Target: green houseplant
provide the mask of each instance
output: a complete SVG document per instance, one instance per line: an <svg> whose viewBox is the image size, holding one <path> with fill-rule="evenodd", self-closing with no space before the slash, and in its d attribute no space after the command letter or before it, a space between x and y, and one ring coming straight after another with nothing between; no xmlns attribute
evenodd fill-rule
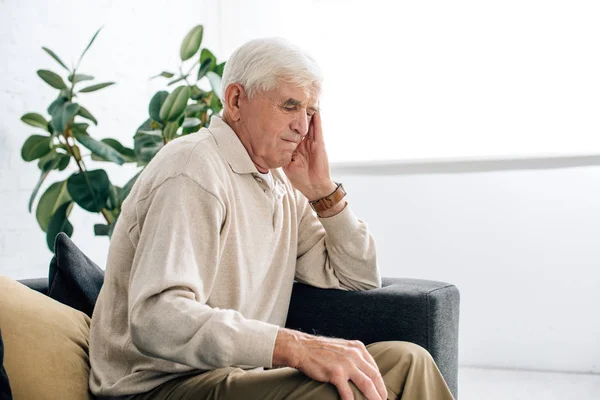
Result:
<svg viewBox="0 0 600 400"><path fill-rule="evenodd" d="M74 229L68 218L75 203L86 211L102 214L106 223L94 225L95 235L111 235L121 210L121 206L139 175L140 171L122 187L113 185L104 169L87 170L80 148L90 150L92 160L110 162L118 164L131 163L144 167L166 143L178 137L192 133L207 125L211 116L219 113L222 108L220 100L221 79L225 63L217 63L216 57L207 49L200 49L204 28L200 25L193 28L186 36L181 44L179 73L163 72L156 76L171 79L166 86L183 83L171 92L159 91L151 98L149 106L149 118L141 124L134 136L134 149L127 148L116 140L108 138L96 140L88 133L89 121L97 126L97 119L77 101L80 95L108 87L115 82L100 83L78 89L80 82L92 81L93 77L78 72L81 60L96 38L101 29L96 32L74 67L70 68L50 49L43 48L67 73L68 86L60 75L48 70L38 70L38 76L52 87L58 90L58 95L48 108L49 120L37 113L26 113L21 119L24 123L40 129L43 133L31 135L22 146L21 155L24 161L36 161L41 174L30 198L28 207L30 212L40 187L52 171L63 171L71 165L73 160L77 169L65 180L52 183L41 196L37 204L36 217L40 228L45 232L48 247L53 250L54 239L59 232L64 232L70 237ZM198 85L204 77L209 81L211 90L203 90ZM190 64L193 59L193 63L184 74L184 64Z"/></svg>
<svg viewBox="0 0 600 400"><path fill-rule="evenodd" d="M198 25L187 34L182 43L180 49L181 64L178 69L178 74L166 71L152 78L161 77L170 79L167 85L181 84L170 93L164 90L157 92L151 99L148 109L148 117L139 127L134 137L134 152L138 165L146 165L163 146L173 139L195 132L209 124L210 117L219 113L222 109L221 96L221 80L224 68L225 62L217 63L217 59L211 51L205 48L201 48L203 33L203 25ZM211 89L203 90L199 85L208 80ZM192 62L191 67L186 66Z"/></svg>

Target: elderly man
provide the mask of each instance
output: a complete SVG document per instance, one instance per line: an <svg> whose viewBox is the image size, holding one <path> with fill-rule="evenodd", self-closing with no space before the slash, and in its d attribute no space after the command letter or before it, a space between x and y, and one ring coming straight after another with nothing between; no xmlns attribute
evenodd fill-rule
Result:
<svg viewBox="0 0 600 400"><path fill-rule="evenodd" d="M155 157L140 176L125 203L111 241L105 280L93 314L90 341L91 391L103 399L319 399L427 399L452 399L451 395L431 356L422 347L404 342L385 342L364 346L361 342L315 336L284 328L294 280L323 288L365 290L380 287L374 242L365 224L356 218L344 198L344 186L331 180L318 107L322 77L316 63L299 49L280 39L253 40L237 49L228 61L223 77L224 97L223 118L213 117L208 128L169 143Z"/></svg>

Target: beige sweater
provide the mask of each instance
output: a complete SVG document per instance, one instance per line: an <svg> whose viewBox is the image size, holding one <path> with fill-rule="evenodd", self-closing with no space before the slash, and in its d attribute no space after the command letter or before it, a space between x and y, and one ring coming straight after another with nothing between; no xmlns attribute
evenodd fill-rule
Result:
<svg viewBox="0 0 600 400"><path fill-rule="evenodd" d="M325 288L363 290L380 287L380 278L376 262L374 242L365 224L356 218L349 206L334 217L319 219L311 209L305 197L295 189L280 169L272 171L272 182L261 177L242 144L231 128L218 117L213 117L209 128L176 140L164 147L143 171L124 204L110 244L105 280L93 313L90 338L91 390L96 395L115 396L145 392L178 375L229 366L239 366L243 368L270 367L277 330L285 324L294 280Z"/></svg>

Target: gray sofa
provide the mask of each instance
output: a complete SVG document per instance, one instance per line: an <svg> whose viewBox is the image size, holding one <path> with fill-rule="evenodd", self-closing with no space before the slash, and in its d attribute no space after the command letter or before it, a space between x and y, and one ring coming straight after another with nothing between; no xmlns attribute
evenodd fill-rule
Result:
<svg viewBox="0 0 600 400"><path fill-rule="evenodd" d="M314 334L360 340L366 344L382 341L398 340L413 342L427 349L435 360L455 398L458 398L458 357L459 291L454 285L440 282L414 279L384 278L382 288L363 292L350 292L314 288L303 284L296 283L293 292L286 327ZM48 294L48 278L23 280L21 282L33 289L44 294Z"/></svg>

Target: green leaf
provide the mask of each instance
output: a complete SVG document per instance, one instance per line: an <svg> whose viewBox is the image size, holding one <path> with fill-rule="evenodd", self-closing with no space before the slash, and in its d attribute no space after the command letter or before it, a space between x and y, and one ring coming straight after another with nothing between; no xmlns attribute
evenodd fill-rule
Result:
<svg viewBox="0 0 600 400"><path fill-rule="evenodd" d="M87 134L87 129L89 126L89 124L85 123L72 123L71 126L71 130L74 135L77 134Z"/></svg>
<svg viewBox="0 0 600 400"><path fill-rule="evenodd" d="M116 83L114 82L105 82L107 83L102 83L89 86L80 90L79 93L86 93L96 91L101 89L112 85Z"/></svg>
<svg viewBox="0 0 600 400"><path fill-rule="evenodd" d="M187 86L180 86L167 96L160 110L159 114L160 120L172 122L177 120L184 112L191 94L191 89Z"/></svg>
<svg viewBox="0 0 600 400"><path fill-rule="evenodd" d="M206 60L210 60L212 61L211 66L211 71L217 64L217 60L213 53L209 50L205 48L201 50L200 58L200 62L201 64L205 62Z"/></svg>
<svg viewBox="0 0 600 400"><path fill-rule="evenodd" d="M146 165L158 152L164 145L163 139L159 134L159 136L148 134L143 133L138 131L134 137L134 151L139 165Z"/></svg>
<svg viewBox="0 0 600 400"><path fill-rule="evenodd" d="M198 118L186 118L183 123L182 126L184 128L188 128L195 127L201 125L202 121Z"/></svg>
<svg viewBox="0 0 600 400"><path fill-rule="evenodd" d="M52 115L53 129L54 127L55 132L63 133L76 115L80 112L80 107L77 103L65 102L62 106L58 107Z"/></svg>
<svg viewBox="0 0 600 400"><path fill-rule="evenodd" d="M198 25L191 30L186 36L183 41L180 50L180 57L182 61L185 61L192 57L199 49L202 41L203 33L203 25Z"/></svg>
<svg viewBox="0 0 600 400"><path fill-rule="evenodd" d="M226 62L224 62L218 65L212 70L221 77L223 76L224 69L226 64Z"/></svg>
<svg viewBox="0 0 600 400"><path fill-rule="evenodd" d="M152 130L153 128L152 124L153 124L152 120L151 119L147 119L137 128L136 132L140 131L141 130Z"/></svg>
<svg viewBox="0 0 600 400"><path fill-rule="evenodd" d="M38 76L51 86L57 89L67 89L66 85L62 78L57 74L51 71L47 70L38 70L37 72Z"/></svg>
<svg viewBox="0 0 600 400"><path fill-rule="evenodd" d="M54 169L63 170L68 166L71 156L68 154L57 152L53 147L50 152L46 155L42 157L38 161L38 167L42 172L52 170Z"/></svg>
<svg viewBox="0 0 600 400"><path fill-rule="evenodd" d="M172 78L175 74L170 72L164 71L163 72L150 78L151 79L161 76L162 77L168 78Z"/></svg>
<svg viewBox="0 0 600 400"><path fill-rule="evenodd" d="M214 114L218 114L222 109L223 108L221 100L217 96L213 96L211 99L209 107L212 109Z"/></svg>
<svg viewBox="0 0 600 400"><path fill-rule="evenodd" d="M179 125L178 121L168 122L163 131L163 135L167 141L169 141L175 137L178 129L180 125Z"/></svg>
<svg viewBox="0 0 600 400"><path fill-rule="evenodd" d="M134 185L140 175L142 171L139 171L136 175L129 180L123 187L119 193L119 198L120 204L123 204L124 200L126 199Z"/></svg>
<svg viewBox="0 0 600 400"><path fill-rule="evenodd" d="M90 136L88 134L74 133L75 138L85 147L89 149L93 153L99 156L105 160L113 162L121 165L125 163L125 161L119 152L109 145L104 142L95 140Z"/></svg>
<svg viewBox="0 0 600 400"><path fill-rule="evenodd" d="M60 171L62 171L67 168L70 162L71 158L72 157L68 154L57 153L58 155L58 163L56 164L56 168Z"/></svg>
<svg viewBox="0 0 600 400"><path fill-rule="evenodd" d="M94 170L90 171L72 174L67 180L67 188L69 193L75 202L82 208L91 212L98 212L105 207L109 195L110 187L110 182L108 176L104 170Z"/></svg>
<svg viewBox="0 0 600 400"><path fill-rule="evenodd" d="M27 113L21 117L21 120L25 123L31 126L38 127L44 129L45 131L49 131L48 124L44 117L39 114L35 113Z"/></svg>
<svg viewBox="0 0 600 400"><path fill-rule="evenodd" d="M49 174L51 170L43 170L39 179L30 197L28 205L28 210L31 214L32 206L32 205L37 194L42 184Z"/></svg>
<svg viewBox="0 0 600 400"><path fill-rule="evenodd" d="M119 200L119 193L121 189L118 187L111 184L110 186L109 195L107 201L107 208L110 210L118 209L120 205Z"/></svg>
<svg viewBox="0 0 600 400"><path fill-rule="evenodd" d="M107 138L100 140L110 146L120 153L124 158L127 162L131 162L135 161L135 154L133 149L125 147L119 142L116 139L108 138Z"/></svg>
<svg viewBox="0 0 600 400"><path fill-rule="evenodd" d="M68 80L73 83L77 83L82 81L93 80L94 78L93 76L81 74L71 74L68 76Z"/></svg>
<svg viewBox="0 0 600 400"><path fill-rule="evenodd" d="M69 99L63 96L59 96L56 100L51 103L47 110L48 114L53 115L55 111L65 103L66 103Z"/></svg>
<svg viewBox="0 0 600 400"><path fill-rule="evenodd" d="M47 136L35 135L31 135L25 142L22 147L21 151L21 155L23 160L29 162L44 156L51 151L51 138Z"/></svg>
<svg viewBox="0 0 600 400"><path fill-rule="evenodd" d="M68 216L69 216L73 206L73 202L68 202L61 205L55 212L52 216L49 222L46 238L47 244L49 249L54 253L54 244L57 236L60 232L64 232L67 236L71 237L73 233L73 228L72 224L68 220Z"/></svg>
<svg viewBox="0 0 600 400"><path fill-rule="evenodd" d="M207 59L202 62L198 71L197 79L199 80L205 76L207 72L211 70L213 61L211 59Z"/></svg>
<svg viewBox="0 0 600 400"><path fill-rule="evenodd" d="M94 234L97 236L109 236L109 230L110 226L106 224L95 224L94 227Z"/></svg>
<svg viewBox="0 0 600 400"><path fill-rule="evenodd" d="M160 110L165 101L169 94L167 91L158 91L152 98L149 105L149 114L152 119L159 122L163 122L160 117Z"/></svg>
<svg viewBox="0 0 600 400"><path fill-rule="evenodd" d="M39 159L38 166L41 170L41 174L39 179L30 197L28 205L28 211L31 213L33 203L42 184L52 170L56 169L60 170L64 170L68 165L70 161L70 155L59 153L52 149L52 151L43 157Z"/></svg>
<svg viewBox="0 0 600 400"><path fill-rule="evenodd" d="M91 46L95 40L97 36L103 27L100 27L96 32L89 43L85 49L82 53L79 59L76 70L79 66L79 64L80 64L83 57L88 50Z"/></svg>
<svg viewBox="0 0 600 400"><path fill-rule="evenodd" d="M205 111L208 107L205 103L201 102L203 103L197 103L188 105L186 109L186 116L190 117L194 116L198 116L198 113Z"/></svg>
<svg viewBox="0 0 600 400"><path fill-rule="evenodd" d="M80 106L79 110L78 115L91 121L96 125L97 125L97 121L94 117L87 109L82 106Z"/></svg>
<svg viewBox="0 0 600 400"><path fill-rule="evenodd" d="M212 89L219 98L223 97L222 96L221 77L213 71L209 71L206 75L208 78L210 82L211 86Z"/></svg>
<svg viewBox="0 0 600 400"><path fill-rule="evenodd" d="M132 156L134 155L133 149L125 147L125 146L121 144L118 140L111 138L106 138L101 140L103 142L110 146L121 154L123 155Z"/></svg>
<svg viewBox="0 0 600 400"><path fill-rule="evenodd" d="M39 169L43 172L49 170L52 165L56 160L58 155L54 148L51 148L51 151L39 159L37 165Z"/></svg>
<svg viewBox="0 0 600 400"><path fill-rule="evenodd" d="M59 57L51 50L45 47L42 47L43 49L44 50L54 59L63 67L68 71L70 71L69 69Z"/></svg>
<svg viewBox="0 0 600 400"><path fill-rule="evenodd" d="M151 131L145 130L140 130L136 133L139 133L154 136L161 138L162 138L162 130L158 129L156 130L149 130Z"/></svg>
<svg viewBox="0 0 600 400"><path fill-rule="evenodd" d="M200 67L198 73L197 79L199 80L205 76L209 71L214 71L217 65L217 60L213 53L209 50L205 48L206 49L202 49L200 56Z"/></svg>
<svg viewBox="0 0 600 400"><path fill-rule="evenodd" d="M191 88L192 93L191 98L194 100L201 100L208 96L208 92L205 91L199 88L195 85L194 84Z"/></svg>
<svg viewBox="0 0 600 400"><path fill-rule="evenodd" d="M60 206L67 202L71 202L71 197L67 189L67 181L60 181L52 184L42 195L38 203L36 213L36 218L41 229L45 232L47 232L51 217Z"/></svg>
<svg viewBox="0 0 600 400"><path fill-rule="evenodd" d="M114 139L109 138L101 139L101 142L106 144L116 150L121 156L126 163L131 162L135 162L136 160L134 150L129 148L124 147L121 143ZM106 159L101 157L94 153L91 158L96 161L111 161Z"/></svg>

